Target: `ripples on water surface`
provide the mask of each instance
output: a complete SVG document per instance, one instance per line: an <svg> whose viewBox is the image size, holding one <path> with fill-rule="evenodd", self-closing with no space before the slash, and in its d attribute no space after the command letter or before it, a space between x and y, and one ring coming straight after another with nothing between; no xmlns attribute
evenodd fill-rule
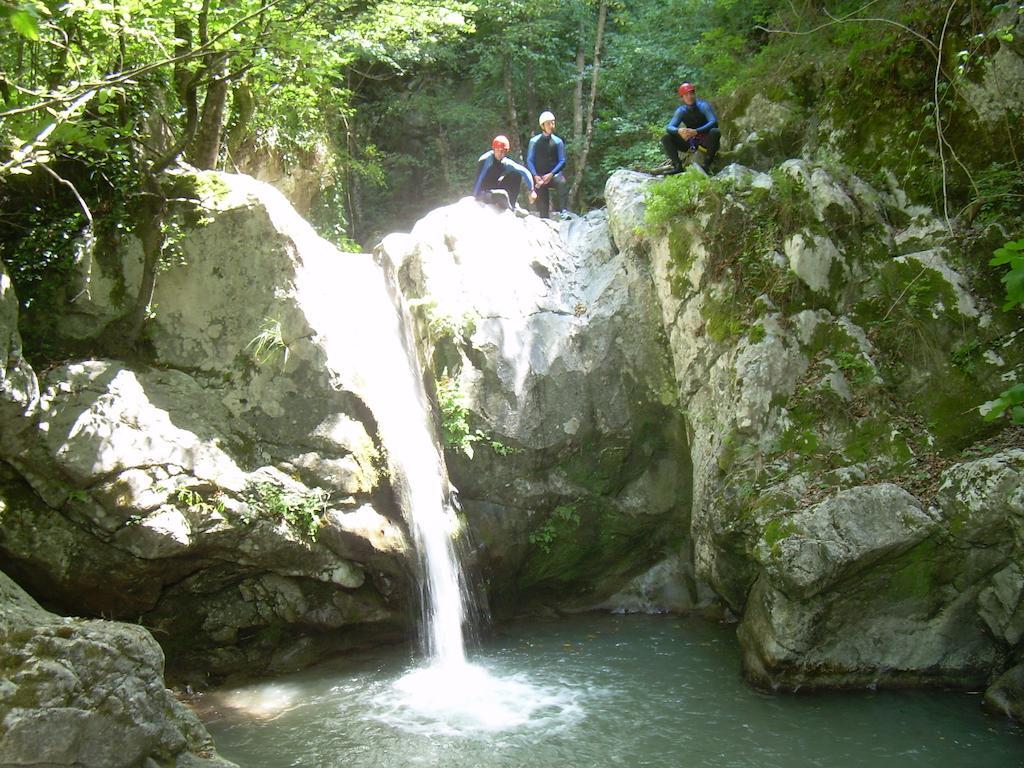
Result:
<svg viewBox="0 0 1024 768"><path fill-rule="evenodd" d="M203 700L203 715L221 754L244 768L403 768L407 766L443 766L447 768L582 768L628 766L752 768L944 766L1021 766L1024 762L1024 737L1016 727L979 711L979 696L936 692L863 692L792 696L759 694L741 683L734 627L669 617L587 616L556 621L523 623L504 628L472 658L474 665L459 672L414 667L403 649L391 649L344 659L277 680L209 693Z"/></svg>

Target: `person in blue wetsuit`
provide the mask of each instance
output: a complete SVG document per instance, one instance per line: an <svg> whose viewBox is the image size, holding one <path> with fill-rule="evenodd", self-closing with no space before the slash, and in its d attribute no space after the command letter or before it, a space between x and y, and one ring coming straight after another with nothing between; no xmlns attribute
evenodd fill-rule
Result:
<svg viewBox="0 0 1024 768"><path fill-rule="evenodd" d="M717 116L708 102L697 98L695 85L685 82L677 90L683 103L676 110L662 137L661 145L672 166L670 173L679 173L682 169L679 151L696 153L695 158L703 169L707 170L718 151L721 138Z"/></svg>
<svg viewBox="0 0 1024 768"><path fill-rule="evenodd" d="M533 175L537 197L538 212L541 218L549 218L551 188L555 187L555 209L564 213L567 183L563 172L566 162L566 157L564 141L554 133L555 117L550 111L544 111L539 118L541 132L533 137L529 143L526 161L527 167Z"/></svg>
<svg viewBox="0 0 1024 768"><path fill-rule="evenodd" d="M510 146L509 139L501 134L493 139L491 150L479 157L477 178L473 190L473 195L479 200L504 208L515 209L522 181L525 180L530 191L529 196L531 202L536 199L533 177L526 168L507 157Z"/></svg>

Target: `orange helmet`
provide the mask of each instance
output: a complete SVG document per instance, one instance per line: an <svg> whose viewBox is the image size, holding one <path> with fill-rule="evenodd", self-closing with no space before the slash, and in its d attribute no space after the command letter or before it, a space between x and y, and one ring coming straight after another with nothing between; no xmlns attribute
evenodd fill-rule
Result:
<svg viewBox="0 0 1024 768"><path fill-rule="evenodd" d="M497 135L492 141L492 149L502 148L506 150L510 150L510 141L506 136L502 135Z"/></svg>
<svg viewBox="0 0 1024 768"><path fill-rule="evenodd" d="M695 92L696 89L694 85L688 82L684 82L679 86L678 91L680 97L687 93Z"/></svg>

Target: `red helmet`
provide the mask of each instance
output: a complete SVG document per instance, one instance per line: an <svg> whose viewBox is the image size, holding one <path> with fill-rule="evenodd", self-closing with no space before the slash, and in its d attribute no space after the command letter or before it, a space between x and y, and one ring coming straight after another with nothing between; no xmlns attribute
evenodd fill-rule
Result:
<svg viewBox="0 0 1024 768"><path fill-rule="evenodd" d="M506 150L510 150L510 141L506 136L502 135L497 135L492 141L492 149L502 148Z"/></svg>
<svg viewBox="0 0 1024 768"><path fill-rule="evenodd" d="M684 82L679 86L678 91L680 97L687 93L695 92L696 89L694 85L688 82Z"/></svg>

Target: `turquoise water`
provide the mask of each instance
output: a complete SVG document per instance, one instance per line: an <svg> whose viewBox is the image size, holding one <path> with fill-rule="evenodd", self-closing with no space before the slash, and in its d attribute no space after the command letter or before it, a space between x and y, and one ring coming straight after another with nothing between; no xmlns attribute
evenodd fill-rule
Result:
<svg viewBox="0 0 1024 768"><path fill-rule="evenodd" d="M735 627L676 617L590 615L573 618L519 623L502 628L473 656L471 670L418 670L404 649L392 648L340 660L300 673L239 688L215 691L205 695L199 708L221 754L246 768L344 768L420 766L455 768L590 768L594 766L693 766L779 768L867 766L985 766L1024 766L1024 736L1017 727L979 711L980 695L943 692L865 692L768 696L750 689L740 679Z"/></svg>

